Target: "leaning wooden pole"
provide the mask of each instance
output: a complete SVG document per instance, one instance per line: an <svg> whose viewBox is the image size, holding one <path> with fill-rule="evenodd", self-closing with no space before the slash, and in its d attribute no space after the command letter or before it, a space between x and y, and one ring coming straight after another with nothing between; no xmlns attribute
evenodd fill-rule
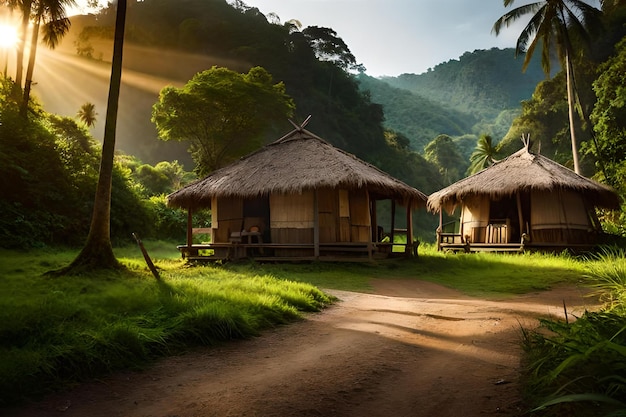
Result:
<svg viewBox="0 0 626 417"><path fill-rule="evenodd" d="M141 240L136 233L132 233L132 235L135 239L149 268L155 278L160 282L161 278L156 268L143 244Z"/></svg>

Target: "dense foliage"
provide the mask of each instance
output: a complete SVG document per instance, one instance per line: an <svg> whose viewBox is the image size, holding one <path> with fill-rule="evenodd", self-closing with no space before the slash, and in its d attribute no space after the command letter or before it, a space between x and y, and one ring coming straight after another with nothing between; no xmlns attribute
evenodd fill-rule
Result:
<svg viewBox="0 0 626 417"><path fill-rule="evenodd" d="M261 67L252 68L247 74L240 74L225 68L215 67L197 74L181 89L171 86L165 87L160 93L158 102L153 107L152 119L155 123L161 139L187 141L199 175L203 176L234 161L238 158L259 148L262 144L263 135L275 131L275 124L292 115L294 104L286 94L284 84L273 84L271 75Z"/></svg>
<svg viewBox="0 0 626 417"><path fill-rule="evenodd" d="M77 124L74 120L47 114L40 109L34 109L27 124L19 115L18 106L12 95L13 83L4 79L0 93L0 184L2 190L0 224L0 245L6 247L38 246L44 244L79 244L85 237L88 230L100 157L97 144L89 135L86 128ZM130 185L121 169L115 169L112 212L114 220L111 225L114 237L122 239L133 231L146 230L151 222L150 214L136 192Z"/></svg>

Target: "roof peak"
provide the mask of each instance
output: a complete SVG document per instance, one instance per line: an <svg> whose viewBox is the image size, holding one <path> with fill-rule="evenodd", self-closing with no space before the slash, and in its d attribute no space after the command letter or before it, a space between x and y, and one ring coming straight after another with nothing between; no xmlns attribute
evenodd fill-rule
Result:
<svg viewBox="0 0 626 417"><path fill-rule="evenodd" d="M321 141L326 142L325 140L304 128L309 122L312 116L310 114L304 121L300 126L292 120L288 119L289 122L293 125L295 129L285 135L277 140L271 143L273 145L283 143L291 140L315 138Z"/></svg>

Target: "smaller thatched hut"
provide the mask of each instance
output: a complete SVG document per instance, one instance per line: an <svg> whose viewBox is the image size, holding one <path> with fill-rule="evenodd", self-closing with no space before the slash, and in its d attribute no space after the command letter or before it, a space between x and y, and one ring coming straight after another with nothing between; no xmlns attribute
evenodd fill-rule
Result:
<svg viewBox="0 0 626 417"><path fill-rule="evenodd" d="M615 209L619 207L618 195L611 188L588 179L541 155L530 152L527 146L514 154L471 176L461 180L431 195L427 201L429 211L442 213L445 209L450 215L460 206L459 229L447 234L440 222L438 233L438 247L442 249L489 250L521 250L525 248L554 249L580 249L590 247L597 243L601 230L595 208Z"/></svg>
<svg viewBox="0 0 626 417"><path fill-rule="evenodd" d="M399 231L395 226L396 206L405 207L406 233L405 254L415 253L417 246L413 240L412 209L425 205L426 195L350 154L336 148L307 130L302 125L274 142L228 166L215 171L208 176L169 195L168 205L188 210L187 244L178 246L184 256L197 257L204 252L216 259L252 256L269 259L341 259L360 257L368 259L377 254L391 251L391 244L381 242L383 226L377 224L376 201L391 200L391 223L385 231L393 243L393 235ZM192 211L210 208L212 213L211 242L203 245L193 243Z"/></svg>

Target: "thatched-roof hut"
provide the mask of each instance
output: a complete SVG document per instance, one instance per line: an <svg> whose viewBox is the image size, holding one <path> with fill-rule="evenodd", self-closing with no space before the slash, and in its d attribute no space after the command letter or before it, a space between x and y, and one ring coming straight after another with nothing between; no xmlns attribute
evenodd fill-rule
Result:
<svg viewBox="0 0 626 417"><path fill-rule="evenodd" d="M259 257L320 259L327 255L358 254L370 258L377 248L382 250L380 227L376 219L376 200L392 200L392 223L386 231L392 235L395 231L395 204L406 208L407 232L406 253L412 253L414 248L411 215L413 209L426 204L426 195L350 154L336 148L301 126L274 142L228 166L215 171L208 176L169 195L168 205L188 209L187 244L179 247L185 256L197 256L199 249L210 249L216 258L244 257L253 252ZM191 212L205 208L212 208L212 242L207 245L193 245L192 238Z"/></svg>
<svg viewBox="0 0 626 417"><path fill-rule="evenodd" d="M457 182L431 195L427 201L429 211L441 213L443 209L451 214L457 207L461 208L458 230L453 233L444 233L441 224L438 230L440 248L458 248L462 246L476 250L487 249L492 250L505 249L518 250L527 247L559 249L589 247L596 243L601 230L594 208L616 209L620 206L617 195L611 188L581 176L569 169L541 155L530 152L527 146L514 154L471 176Z"/></svg>

